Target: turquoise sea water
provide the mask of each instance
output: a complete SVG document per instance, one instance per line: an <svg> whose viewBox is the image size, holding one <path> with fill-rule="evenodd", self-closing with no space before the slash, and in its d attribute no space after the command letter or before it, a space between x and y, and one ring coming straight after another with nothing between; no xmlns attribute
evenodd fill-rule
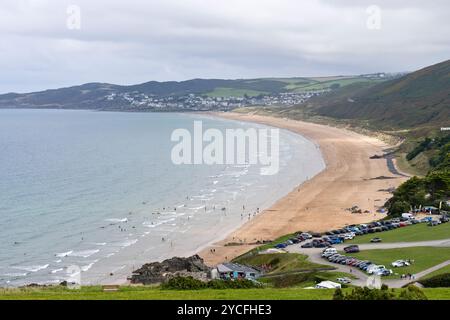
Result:
<svg viewBox="0 0 450 320"><path fill-rule="evenodd" d="M174 143L170 141L171 132L178 127L192 130L194 120L202 120L205 128L264 128L258 125L189 114L123 113L49 110L0 110L0 286L15 286L33 282L42 283L56 283L68 278L66 268L72 265L79 266L84 283L98 283L105 282L122 279L142 263L194 252L206 244L219 238L254 216L255 212L270 205L306 179L312 177L325 167L319 149L311 142L296 134L281 130L280 172L273 176L260 176L258 165L216 165L178 166L173 164L170 157Z"/></svg>

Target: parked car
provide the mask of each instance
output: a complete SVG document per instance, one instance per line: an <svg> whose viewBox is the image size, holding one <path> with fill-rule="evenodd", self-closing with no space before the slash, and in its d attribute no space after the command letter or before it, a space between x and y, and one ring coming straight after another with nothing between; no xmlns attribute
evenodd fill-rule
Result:
<svg viewBox="0 0 450 320"><path fill-rule="evenodd" d="M403 260L397 260L393 262L390 264L394 267L401 267L408 266L411 264L407 261Z"/></svg>
<svg viewBox="0 0 450 320"><path fill-rule="evenodd" d="M337 281L343 284L349 284L351 283L351 279L347 278L348 277L344 277L342 278L337 278Z"/></svg>
<svg viewBox="0 0 450 320"><path fill-rule="evenodd" d="M280 249L286 248L288 246L284 243L280 243L280 244L275 245L275 248Z"/></svg>
<svg viewBox="0 0 450 320"><path fill-rule="evenodd" d="M388 275L392 274L392 270L383 268L379 269L376 273L376 275L383 276L390 276Z"/></svg>
<svg viewBox="0 0 450 320"><path fill-rule="evenodd" d="M336 254L337 252L336 248L330 247L325 249L324 248L323 253L331 253Z"/></svg>
<svg viewBox="0 0 450 320"><path fill-rule="evenodd" d="M447 217L441 217L440 219L441 223L444 223L449 222L450 219Z"/></svg>
<svg viewBox="0 0 450 320"><path fill-rule="evenodd" d="M372 243L377 243L382 242L382 239L378 237L374 237L376 238L373 238L369 241Z"/></svg>
<svg viewBox="0 0 450 320"><path fill-rule="evenodd" d="M436 221L435 220L428 222L428 224L426 225L431 226L436 226L440 224L440 221Z"/></svg>
<svg viewBox="0 0 450 320"><path fill-rule="evenodd" d="M345 247L344 250L346 253L355 253L360 251L358 245L352 245L347 247Z"/></svg>
<svg viewBox="0 0 450 320"><path fill-rule="evenodd" d="M307 242L309 243L306 243L302 245L301 244L301 248L313 248L313 246L312 242Z"/></svg>

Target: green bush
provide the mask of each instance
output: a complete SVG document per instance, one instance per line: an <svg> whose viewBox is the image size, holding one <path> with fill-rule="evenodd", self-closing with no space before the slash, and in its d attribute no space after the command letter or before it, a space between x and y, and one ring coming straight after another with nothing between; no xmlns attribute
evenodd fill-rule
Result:
<svg viewBox="0 0 450 320"><path fill-rule="evenodd" d="M333 300L427 300L427 298L421 289L417 287L411 285L401 291L397 297L394 292L395 291L390 291L386 285L382 285L381 289L372 289L365 287L357 287L353 289L350 293L344 294L341 289L336 289L333 296Z"/></svg>
<svg viewBox="0 0 450 320"><path fill-rule="evenodd" d="M161 285L161 289L168 290L197 290L209 288L210 289L240 289L257 288L261 287L261 284L246 279L234 280L221 280L217 279L206 282L196 279L190 276L186 277L178 276L170 279Z"/></svg>
<svg viewBox="0 0 450 320"><path fill-rule="evenodd" d="M166 282L161 285L162 290L163 289L170 290L196 290L206 288L206 283L194 278L190 276L189 277L185 277L177 276L179 277L174 277L170 279Z"/></svg>
<svg viewBox="0 0 450 320"><path fill-rule="evenodd" d="M421 289L413 285L409 285L408 287L400 292L398 299L401 300L427 300L427 298Z"/></svg>
<svg viewBox="0 0 450 320"><path fill-rule="evenodd" d="M421 280L419 281L424 287L429 288L446 287L450 287L450 273L444 273L446 274L442 274L431 277L427 279Z"/></svg>
<svg viewBox="0 0 450 320"><path fill-rule="evenodd" d="M250 280L245 279L235 280L234 281L230 280L224 280L214 279L216 280L212 280L207 283L207 287L213 289L243 289L258 288L262 286L258 283Z"/></svg>

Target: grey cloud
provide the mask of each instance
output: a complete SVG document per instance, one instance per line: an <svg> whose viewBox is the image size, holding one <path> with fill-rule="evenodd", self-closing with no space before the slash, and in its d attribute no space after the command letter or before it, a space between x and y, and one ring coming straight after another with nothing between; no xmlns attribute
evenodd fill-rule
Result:
<svg viewBox="0 0 450 320"><path fill-rule="evenodd" d="M233 78L354 74L382 71L398 71L413 70L449 58L450 48L448 37L450 26L447 17L450 7L449 1L436 0L432 5L419 1L339 1L323 0L307 1L285 0L184 0L121 1L55 0L3 0L0 9L0 92L15 91L22 92L77 84L94 81L128 84L154 80L182 80L192 78ZM379 31L366 29L367 5L378 5L382 11L382 27ZM81 30L66 29L66 9L71 3L81 7Z"/></svg>

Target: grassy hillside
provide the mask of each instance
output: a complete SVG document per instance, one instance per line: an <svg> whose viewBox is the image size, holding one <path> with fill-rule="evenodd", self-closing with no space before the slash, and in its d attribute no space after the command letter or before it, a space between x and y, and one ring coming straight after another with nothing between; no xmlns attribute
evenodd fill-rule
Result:
<svg viewBox="0 0 450 320"><path fill-rule="evenodd" d="M385 129L408 128L419 126L444 126L449 124L450 114L450 59L409 74L400 78L391 80L376 84L358 83L345 89L312 99L307 107L316 115L340 119L356 119L369 122L372 126Z"/></svg>

